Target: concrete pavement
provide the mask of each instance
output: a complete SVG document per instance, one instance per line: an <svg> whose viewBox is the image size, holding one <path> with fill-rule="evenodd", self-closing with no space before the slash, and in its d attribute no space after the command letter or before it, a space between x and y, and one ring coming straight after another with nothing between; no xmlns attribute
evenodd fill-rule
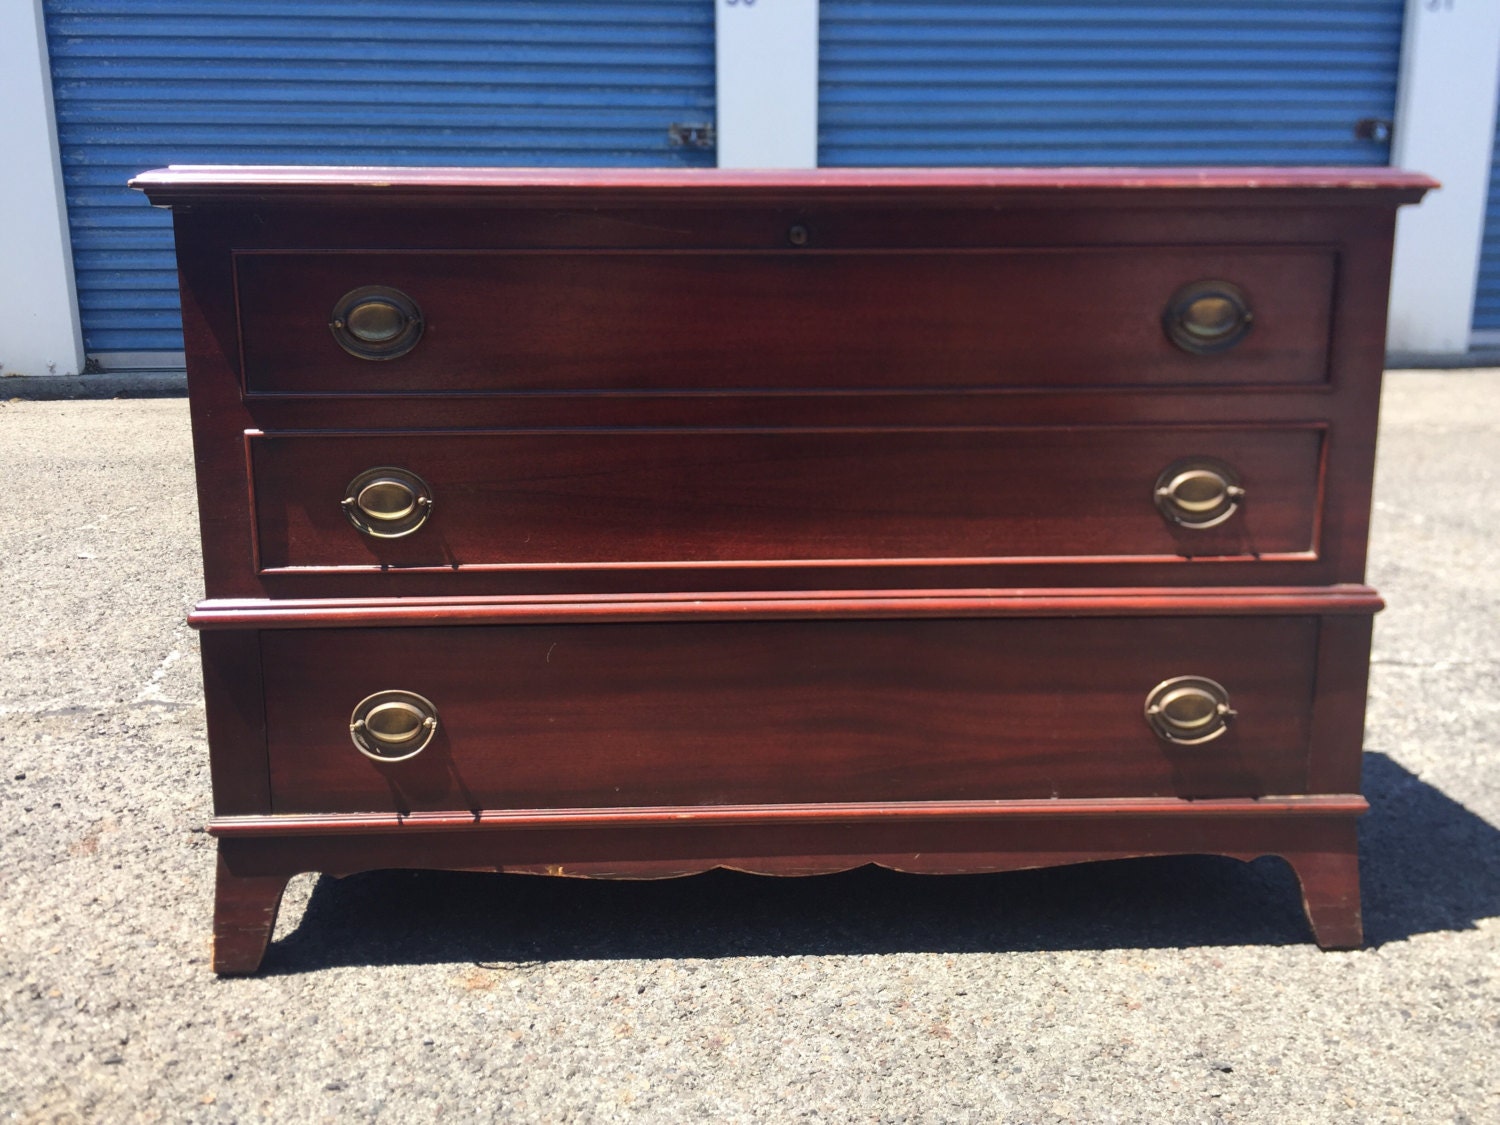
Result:
<svg viewBox="0 0 1500 1125"><path fill-rule="evenodd" d="M426 873L295 879L263 976L220 982L206 967L213 869L196 639L181 620L200 592L187 412L181 399L0 403L0 583L6 609L0 649L0 1121L619 1121L1248 1122L1500 1122L1500 433L1500 371L1394 373L1384 405L1370 578L1391 605L1378 620L1367 739L1364 875L1368 948L1327 954L1310 945L1291 876L1279 862L1181 857L998 876L926 879L869 871L817 880L764 880L727 874L648 885Z"/></svg>

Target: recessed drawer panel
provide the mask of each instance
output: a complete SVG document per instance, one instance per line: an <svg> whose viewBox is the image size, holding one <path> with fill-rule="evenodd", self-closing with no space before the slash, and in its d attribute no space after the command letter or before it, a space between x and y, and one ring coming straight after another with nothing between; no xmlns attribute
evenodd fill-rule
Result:
<svg viewBox="0 0 1500 1125"><path fill-rule="evenodd" d="M1121 249L870 251L241 252L235 261L245 387L250 394L344 393L768 391L1319 384L1326 381L1336 255L1322 248L1136 248Z"/></svg>
<svg viewBox="0 0 1500 1125"><path fill-rule="evenodd" d="M264 435L250 439L259 569L356 569L579 568L906 561L941 563L1087 559L1097 562L1169 561L1220 557L1307 560L1316 552L1322 429L1088 428L1044 430L737 431L624 431Z"/></svg>
<svg viewBox="0 0 1500 1125"><path fill-rule="evenodd" d="M1256 796L1304 791L1319 620L1309 617L1265 618L966 619L704 622L270 631L262 634L272 797L275 812L539 808L963 799ZM1145 711L1151 692L1191 728L1183 743L1156 733Z"/></svg>

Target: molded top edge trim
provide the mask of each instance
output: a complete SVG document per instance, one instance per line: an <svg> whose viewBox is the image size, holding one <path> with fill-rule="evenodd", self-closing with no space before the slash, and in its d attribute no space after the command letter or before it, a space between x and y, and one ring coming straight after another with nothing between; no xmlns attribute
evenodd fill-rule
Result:
<svg viewBox="0 0 1500 1125"><path fill-rule="evenodd" d="M153 204L357 194L371 198L469 195L511 198L564 194L652 196L774 194L829 196L1041 194L1106 191L1332 191L1388 194L1390 203L1414 201L1439 184L1425 175L1384 167L1002 168L837 168L806 170L771 170L643 168L528 168L176 165L137 174L129 185L146 193Z"/></svg>

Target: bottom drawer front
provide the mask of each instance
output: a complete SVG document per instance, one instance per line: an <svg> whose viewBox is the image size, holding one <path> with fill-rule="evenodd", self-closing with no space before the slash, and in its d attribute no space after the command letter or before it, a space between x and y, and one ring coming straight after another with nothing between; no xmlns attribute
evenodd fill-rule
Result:
<svg viewBox="0 0 1500 1125"><path fill-rule="evenodd" d="M277 812L411 811L959 799L1254 796L1304 790L1318 623L1314 617L1182 619L965 619L716 622L264 631L261 635L273 809ZM1236 713L1224 734L1200 745L1176 745L1159 737L1145 719L1146 698L1158 683L1186 675L1223 684ZM431 701L438 717L430 742L404 761L374 761L357 750L349 728L355 707L378 692L404 691ZM386 752L399 757L426 738L403 704L370 720L396 729Z"/></svg>

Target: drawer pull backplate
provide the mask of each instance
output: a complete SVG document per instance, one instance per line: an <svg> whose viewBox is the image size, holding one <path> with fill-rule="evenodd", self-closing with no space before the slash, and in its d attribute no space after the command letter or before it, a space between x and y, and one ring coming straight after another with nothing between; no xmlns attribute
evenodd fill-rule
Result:
<svg viewBox="0 0 1500 1125"><path fill-rule="evenodd" d="M1204 677L1180 676L1161 682L1148 693L1145 705L1145 718L1159 738L1180 745L1200 745L1216 739L1225 733L1236 713L1230 705L1228 693L1220 683Z"/></svg>
<svg viewBox="0 0 1500 1125"><path fill-rule="evenodd" d="M1190 529L1208 529L1223 523L1237 511L1246 494L1237 472L1226 463L1205 456L1181 459L1168 467L1158 476L1153 489L1154 500L1161 514L1171 523Z"/></svg>
<svg viewBox="0 0 1500 1125"><path fill-rule="evenodd" d="M433 502L431 490L422 478L409 470L395 467L376 467L359 474L348 485L341 505L347 519L359 531L374 538L391 539L409 535L421 527L431 513Z"/></svg>
<svg viewBox="0 0 1500 1125"><path fill-rule="evenodd" d="M375 693L365 698L354 708L350 722L351 739L360 753L373 760L390 763L408 760L424 750L436 733L438 723L436 707L425 697L407 691L391 690Z"/></svg>
<svg viewBox="0 0 1500 1125"><path fill-rule="evenodd" d="M1187 284L1173 294L1164 313L1163 324L1169 339L1182 350L1199 355L1215 354L1230 349L1243 338L1253 324L1253 316L1243 292L1236 286L1226 281L1204 280Z"/></svg>
<svg viewBox="0 0 1500 1125"><path fill-rule="evenodd" d="M382 286L366 286L349 291L337 302L331 315L329 327L339 346L352 355L369 360L390 360L410 352L420 340L423 330L423 316L414 301L400 290Z"/></svg>

